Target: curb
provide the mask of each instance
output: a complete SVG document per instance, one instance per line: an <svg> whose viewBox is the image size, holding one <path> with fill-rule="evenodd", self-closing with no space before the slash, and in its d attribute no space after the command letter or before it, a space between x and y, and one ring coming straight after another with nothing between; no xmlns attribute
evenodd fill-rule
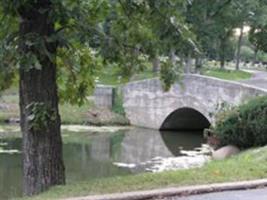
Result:
<svg viewBox="0 0 267 200"><path fill-rule="evenodd" d="M261 180L247 181L238 182L224 183L220 183L207 185L203 185L183 187L173 188L159 189L144 191L129 192L101 195L97 195L84 197L70 198L64 199L67 200L146 200L156 198L158 198L176 196L186 196L206 193L221 192L225 191L240 190L253 189L267 186L267 179L259 179Z"/></svg>

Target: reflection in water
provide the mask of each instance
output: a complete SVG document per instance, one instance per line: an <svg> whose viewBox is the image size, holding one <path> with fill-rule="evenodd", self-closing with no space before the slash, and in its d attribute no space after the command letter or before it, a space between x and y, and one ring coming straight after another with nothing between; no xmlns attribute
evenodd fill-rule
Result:
<svg viewBox="0 0 267 200"><path fill-rule="evenodd" d="M108 161L110 159L111 155L111 142L109 137L102 135L101 136L95 137L93 138L93 142L91 144L91 158L97 161Z"/></svg>
<svg viewBox="0 0 267 200"><path fill-rule="evenodd" d="M169 157L173 156L172 154L166 146L163 141L159 132L155 130L147 129L136 128L131 130L126 133L121 145L122 150L121 151L121 156L118 162L138 164L142 162L145 162L152 159L156 157Z"/></svg>
<svg viewBox="0 0 267 200"><path fill-rule="evenodd" d="M15 197L20 195L21 193L22 177L22 172L21 155L19 154L0 154L0 199L8 199L8 197ZM19 139L14 139L12 140L8 140L6 145L2 146L1 147L6 150L13 149L17 149L21 144L21 140ZM2 143L1 139L0 143Z"/></svg>
<svg viewBox="0 0 267 200"><path fill-rule="evenodd" d="M139 172L145 170L144 168L138 168L133 169L121 168L114 165L114 163L118 163L135 164L136 166L159 157L167 158L172 157L175 155L180 155L179 150L181 146L186 150L190 150L200 146L203 141L202 134L186 132L173 133L173 132L161 132L153 130L136 128L126 131L120 131L116 133L98 133L97 135L90 133L75 133L70 136L76 139L73 142L68 136L68 142L64 144L63 148L65 165L66 166L67 182L73 182L90 180L104 177L119 176ZM7 199L21 195L22 171L21 154L0 154L0 199ZM12 149L21 150L21 139L0 139L0 147L5 150ZM2 143L6 143L5 145L1 146ZM81 138L80 141L76 138ZM89 141L84 141L85 139Z"/></svg>
<svg viewBox="0 0 267 200"><path fill-rule="evenodd" d="M187 156L180 150L193 150L196 148L200 148L202 143L204 142L202 131L194 131L190 132L186 131L172 132L169 131L161 132L155 130L147 129L136 128L127 132L121 145L122 150L121 151L120 157L115 165L122 167L126 167L130 168L133 173L141 172L146 171L151 171L155 172L160 171L175 169L184 169L192 167L199 167L203 165L209 158L203 155L203 153L198 153L194 151L195 156ZM179 158L173 158L179 155ZM204 149L205 152L205 154L208 150Z"/></svg>
<svg viewBox="0 0 267 200"><path fill-rule="evenodd" d="M172 131L161 131L161 135L165 145L174 156L181 156L181 149L184 150L192 150L196 148L201 146L205 141L203 135L203 131L180 131L176 132Z"/></svg>

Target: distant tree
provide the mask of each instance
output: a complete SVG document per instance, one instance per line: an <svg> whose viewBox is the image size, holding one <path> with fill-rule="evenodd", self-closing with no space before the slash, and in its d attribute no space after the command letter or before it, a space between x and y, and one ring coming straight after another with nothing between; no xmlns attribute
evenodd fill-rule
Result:
<svg viewBox="0 0 267 200"><path fill-rule="evenodd" d="M253 14L253 16L250 20L250 24L249 24L251 28L249 32L249 40L254 47L254 63L255 63L257 58L257 54L260 50L266 52L267 50L266 48L267 44L267 39L266 41L267 33L267 24L266 20L267 16L267 1L263 0L260 0L258 6L256 10Z"/></svg>
<svg viewBox="0 0 267 200"><path fill-rule="evenodd" d="M230 48L230 40L233 33L233 25L228 21L232 18L230 10L228 11L231 5L232 1L230 0L217 1L211 0L202 0L204 1L193 0L188 6L185 13L186 17L186 22L192 26L192 30L195 35L202 54L198 54L196 57L198 61L200 57L207 57L210 59L219 59L221 62L221 68L223 68L228 52ZM198 62L195 63L198 64Z"/></svg>
<svg viewBox="0 0 267 200"><path fill-rule="evenodd" d="M233 12L233 19L231 20L233 24L233 27L238 28L239 28L240 31L239 32L237 45L236 56L236 70L239 70L240 66L240 57L241 47L243 42L244 32L244 26L248 25L255 14L259 5L259 0L252 1L248 0L238 0L237 1L233 1L232 0L231 9Z"/></svg>
<svg viewBox="0 0 267 200"><path fill-rule="evenodd" d="M113 62L119 62L121 65L121 69L125 76L129 76L145 68L143 58L150 60L153 64L156 74L162 63L159 57L169 57L170 60L174 61L175 54L183 54L187 51L194 52L198 50L194 40L194 36L184 20L183 14L183 10L188 2L181 0L168 0L164 1L160 0L136 1L124 1L114 0L113 3L117 3L117 5L110 14L113 17L108 20L109 27L108 34L112 39L107 43L103 57L108 61ZM177 68L174 62L169 62L167 61L171 70L176 71L176 77L172 77L161 76L164 83L169 83L171 77L173 83L180 72L171 68ZM107 49L113 49L111 51Z"/></svg>

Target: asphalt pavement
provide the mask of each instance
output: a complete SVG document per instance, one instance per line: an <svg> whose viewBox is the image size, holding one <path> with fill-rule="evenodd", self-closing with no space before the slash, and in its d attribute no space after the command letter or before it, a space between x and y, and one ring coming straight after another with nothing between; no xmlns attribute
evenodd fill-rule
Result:
<svg viewBox="0 0 267 200"><path fill-rule="evenodd" d="M244 70L252 73L253 73L253 75L250 79L246 80L244 80L240 81L240 82L257 87L265 89L267 89L267 72L262 71L250 70Z"/></svg>
<svg viewBox="0 0 267 200"><path fill-rule="evenodd" d="M156 200L267 200L267 188L262 188L264 189L259 189L240 191L231 191L223 192L213 193L198 195L191 196L185 197L173 197L158 199L153 199Z"/></svg>

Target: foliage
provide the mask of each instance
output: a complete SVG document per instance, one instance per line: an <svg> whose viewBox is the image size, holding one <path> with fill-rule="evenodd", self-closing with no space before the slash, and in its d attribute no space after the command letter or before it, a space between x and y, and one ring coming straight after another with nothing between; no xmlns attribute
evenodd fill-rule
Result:
<svg viewBox="0 0 267 200"><path fill-rule="evenodd" d="M112 110L113 112L123 115L125 115L125 111L123 105L123 97L122 90L121 88L118 88L114 89L113 105Z"/></svg>
<svg viewBox="0 0 267 200"><path fill-rule="evenodd" d="M35 131L37 131L44 130L48 125L48 123L54 122L56 119L56 112L50 108L50 107L45 104L41 102L36 102L27 106L26 108L30 114L29 115L27 119L30 125L29 127Z"/></svg>
<svg viewBox="0 0 267 200"><path fill-rule="evenodd" d="M164 62L163 63L161 67L160 79L162 82L163 89L166 91L168 91L173 84L178 80L179 80L181 72L181 65L175 65L170 61L168 60Z"/></svg>
<svg viewBox="0 0 267 200"><path fill-rule="evenodd" d="M245 61L249 61L253 60L254 56L254 52L253 49L248 46L242 46L240 54L241 59Z"/></svg>
<svg viewBox="0 0 267 200"><path fill-rule="evenodd" d="M120 63L121 75L130 77L134 74L145 70L146 66L145 63L161 55L168 55L172 48L177 53L183 53L186 51L194 52L198 50L194 39L194 35L191 30L184 20L182 13L188 1L180 0L168 0L164 1L158 0L153 0L145 1L141 0L137 1L118 1L114 0L113 4L118 3L117 7L112 7L112 8L105 24L105 33L108 37L104 44L106 48L102 48L101 54L107 61Z"/></svg>
<svg viewBox="0 0 267 200"><path fill-rule="evenodd" d="M66 102L82 104L87 95L89 94L94 86L93 76L98 64L97 56L93 55L92 51L88 46L88 42L96 31L97 27L105 13L105 9L107 9L107 1L100 1L92 0L89 2L80 0L76 1L67 0L69 1L51 0L51 6L47 9L35 11L43 14L47 13L51 16L51 20L55 25L55 33L49 36L42 36L34 33L19 35L17 17L30 10L34 9L35 2L29 0L21 1L12 1L0 0L1 7L0 14L2 21L0 22L4 25L0 35L0 51L1 63L5 68L4 72L14 73L18 67L26 70L37 69L41 69L40 59L35 55L44 55L48 57L52 63L57 61L58 67L58 80L61 100ZM52 55L45 44L57 44L57 55ZM22 45L31 50L26 53L20 52Z"/></svg>
<svg viewBox="0 0 267 200"><path fill-rule="evenodd" d="M187 9L185 11L186 20L192 27L193 32L196 36L198 44L203 55L201 56L206 56L213 59L217 59L217 55L220 49L220 42L221 38L226 39L230 38L224 38L228 35L229 31L229 18L227 15L231 2L232 1L226 0L217 1L211 0L204 0L202 1L192 0L190 4L187 5Z"/></svg>
<svg viewBox="0 0 267 200"><path fill-rule="evenodd" d="M234 39L238 36L235 33L237 28L239 28L246 26L255 27L258 32L257 24L261 24L261 27L266 21L266 0L257 0L253 1L249 0L222 0L218 1L210 0L202 0L204 1L192 0L190 5L188 3L185 13L187 23L192 26L191 29L196 36L199 45L202 52L201 56L216 60L220 59L222 67L226 60L233 60L235 54L236 48L239 48L239 45L242 45L242 41L236 45L237 40Z"/></svg>
<svg viewBox="0 0 267 200"><path fill-rule="evenodd" d="M254 15L250 21L251 29L249 33L249 40L256 50L261 50L267 52L266 45L267 42L266 37L267 32L266 34L267 25L266 21L267 13L267 3L265 0L261 0L260 2L259 0L258 6L255 12L254 11Z"/></svg>
<svg viewBox="0 0 267 200"><path fill-rule="evenodd" d="M261 62L267 62L267 53L261 51L259 52L258 52L257 56L257 60Z"/></svg>
<svg viewBox="0 0 267 200"><path fill-rule="evenodd" d="M77 104L80 106L86 102L86 97L91 94L95 84L94 77L99 69L101 68L101 59L96 57L96 56L90 47L84 47L78 46L74 49L67 50L61 49L58 52L57 64L58 68L58 77L59 95L61 102L65 102L72 104Z"/></svg>
<svg viewBox="0 0 267 200"><path fill-rule="evenodd" d="M258 98L251 100L247 103L229 111L227 113L223 113L217 120L215 128L215 133L221 142L222 145L226 145L230 144L235 145L241 148L248 148L253 147L262 146L267 144L267 97L258 97Z"/></svg>
<svg viewBox="0 0 267 200"><path fill-rule="evenodd" d="M37 12L45 13L49 12L51 19L55 24L55 33L48 37L44 37L37 34L31 34L20 36L18 33L18 23L17 16L21 14L21 9L32 10L34 3L29 0L12 2L5 0L1 0L2 9L0 11L0 16L2 20L3 28L0 34L1 43L0 48L1 65L5 70L3 72L13 75L16 69L23 66L28 69L41 69L40 60L35 56L38 54L48 56L51 61L56 61L58 66L58 71L57 75L59 88L60 100L65 102L82 104L87 95L90 94L94 86L94 78L101 66L117 64L120 70L119 75L123 77L130 77L134 74L144 70L147 67L143 64L157 55L168 54L171 49L177 52L183 53L188 50L192 52L199 51L195 43L194 35L185 21L182 12L189 2L182 0L151 1L133 0L105 0L75 1L69 0L65 1L55 0L51 0L51 8L44 10L38 10ZM57 55L51 55L45 45L45 43L56 43L58 47L57 51ZM22 43L30 49L35 49L38 53L29 51L27 54L23 54L18 48ZM11 76L7 76L7 80L11 81ZM8 86L7 81L4 85Z"/></svg>
<svg viewBox="0 0 267 200"><path fill-rule="evenodd" d="M254 46L259 50L263 50L261 51L267 52L267 39L266 41L267 35L267 24L266 26L257 28L258 29L251 29L250 32L250 40L253 45L254 43Z"/></svg>

